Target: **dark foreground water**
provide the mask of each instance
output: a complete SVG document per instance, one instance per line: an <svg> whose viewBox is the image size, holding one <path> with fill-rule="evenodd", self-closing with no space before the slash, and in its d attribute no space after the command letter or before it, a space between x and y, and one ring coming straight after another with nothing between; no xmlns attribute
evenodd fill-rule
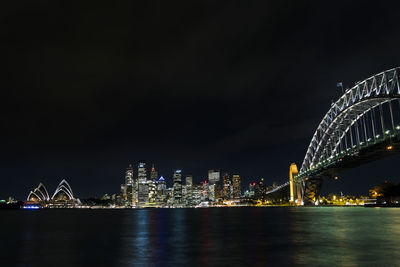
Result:
<svg viewBox="0 0 400 267"><path fill-rule="evenodd" d="M213 209L157 209L135 210L26 210L0 211L0 266L147 266L294 266L400 266L400 209L380 208L215 208Z"/></svg>

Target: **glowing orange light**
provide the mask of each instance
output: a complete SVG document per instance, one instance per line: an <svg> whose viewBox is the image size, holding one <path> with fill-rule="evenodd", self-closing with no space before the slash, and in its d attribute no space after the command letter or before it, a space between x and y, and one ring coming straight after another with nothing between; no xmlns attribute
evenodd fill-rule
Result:
<svg viewBox="0 0 400 267"><path fill-rule="evenodd" d="M394 146L390 145L385 148L388 150L392 150L394 148L392 147Z"/></svg>

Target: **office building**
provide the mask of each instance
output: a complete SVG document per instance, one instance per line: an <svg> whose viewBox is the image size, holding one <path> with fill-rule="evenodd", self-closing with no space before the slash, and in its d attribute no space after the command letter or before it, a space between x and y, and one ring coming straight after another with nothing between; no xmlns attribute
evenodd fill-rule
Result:
<svg viewBox="0 0 400 267"><path fill-rule="evenodd" d="M218 170L209 170L208 172L208 176L209 184L211 185L215 184L215 183L220 181L220 171Z"/></svg>
<svg viewBox="0 0 400 267"><path fill-rule="evenodd" d="M157 181L158 175L158 173L155 169L154 165L153 163L152 168L150 174L150 178L153 182L153 180L156 181Z"/></svg>
<svg viewBox="0 0 400 267"><path fill-rule="evenodd" d="M146 165L145 163L139 163L138 168L138 177L137 181L138 187L137 186L138 196L138 201L139 205L144 205L144 204L149 202L149 186L147 182L147 178Z"/></svg>
<svg viewBox="0 0 400 267"><path fill-rule="evenodd" d="M131 207L135 205L134 185L133 170L133 168L131 164L130 163L127 169L126 168L125 177L125 186L124 191L125 195L124 198L126 201L126 206Z"/></svg>
<svg viewBox="0 0 400 267"><path fill-rule="evenodd" d="M181 170L176 170L173 175L173 193L174 203L177 204L181 204L182 200L182 175Z"/></svg>
<svg viewBox="0 0 400 267"><path fill-rule="evenodd" d="M239 175L234 175L232 176L233 184L233 198L237 199L241 197L241 180Z"/></svg>
<svg viewBox="0 0 400 267"><path fill-rule="evenodd" d="M160 203L164 203L166 201L167 193L167 188L165 180L163 176L162 176L158 179L157 190L157 202Z"/></svg>
<svg viewBox="0 0 400 267"><path fill-rule="evenodd" d="M186 176L185 195L185 204L187 205L191 205L192 201L192 193L193 183L193 179L192 175L188 175Z"/></svg>
<svg viewBox="0 0 400 267"><path fill-rule="evenodd" d="M228 173L224 173L223 176L223 199L226 200L230 199L231 197L230 193L231 189L231 184L230 177Z"/></svg>

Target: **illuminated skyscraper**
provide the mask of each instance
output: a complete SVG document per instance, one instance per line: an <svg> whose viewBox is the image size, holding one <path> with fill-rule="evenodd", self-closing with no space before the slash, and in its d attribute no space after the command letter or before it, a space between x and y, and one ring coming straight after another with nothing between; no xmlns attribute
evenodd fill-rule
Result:
<svg viewBox="0 0 400 267"><path fill-rule="evenodd" d="M157 181L155 180L149 180L147 181L149 193L149 201L150 203L154 203L156 202L157 192Z"/></svg>
<svg viewBox="0 0 400 267"><path fill-rule="evenodd" d="M197 205L201 203L204 198L203 195L203 185L202 183L200 184L196 184L192 186L192 200L191 205Z"/></svg>
<svg viewBox="0 0 400 267"><path fill-rule="evenodd" d="M134 185L133 172L133 168L131 164L130 163L127 169L126 168L125 179L125 195L124 197L126 201L126 205L129 207L130 207L134 206L135 202L134 193Z"/></svg>
<svg viewBox="0 0 400 267"><path fill-rule="evenodd" d="M210 196L209 191L210 191L209 187L209 183L206 182L208 181L204 181L202 184L202 196L201 200L203 201L208 200L210 199L209 194Z"/></svg>
<svg viewBox="0 0 400 267"><path fill-rule="evenodd" d="M141 183L145 183L147 179L146 164L144 163L139 163L138 168L138 182Z"/></svg>
<svg viewBox="0 0 400 267"><path fill-rule="evenodd" d="M186 187L185 204L187 205L191 205L192 203L192 195L193 179L192 175L187 175L186 178L186 182L185 189Z"/></svg>
<svg viewBox="0 0 400 267"><path fill-rule="evenodd" d="M193 184L193 179L192 175L187 175L186 178L186 185L191 187Z"/></svg>
<svg viewBox="0 0 400 267"><path fill-rule="evenodd" d="M158 173L155 169L155 168L153 163L150 175L150 179L153 181L153 180L156 181L157 181L158 175Z"/></svg>
<svg viewBox="0 0 400 267"><path fill-rule="evenodd" d="M219 181L217 181L214 186L214 196L215 200L213 201L221 201L222 196L221 192L222 194L221 182Z"/></svg>
<svg viewBox="0 0 400 267"><path fill-rule="evenodd" d="M241 197L241 183L240 176L238 175L233 175L232 180L233 178L233 198L237 198L236 199Z"/></svg>
<svg viewBox="0 0 400 267"><path fill-rule="evenodd" d="M133 179L133 169L132 164L129 164L128 168L126 169L125 178L125 184L128 185L133 185L134 180Z"/></svg>
<svg viewBox="0 0 400 267"><path fill-rule="evenodd" d="M224 173L223 176L223 199L226 200L230 199L231 198L230 194L231 188L230 190L231 184L230 178L228 173Z"/></svg>
<svg viewBox="0 0 400 267"><path fill-rule="evenodd" d="M208 172L208 176L209 184L212 185L219 181L220 181L220 171L218 170L209 170Z"/></svg>
<svg viewBox="0 0 400 267"><path fill-rule="evenodd" d="M163 176L161 176L158 181L157 188L157 202L160 203L164 203L166 201L167 189L165 180Z"/></svg>
<svg viewBox="0 0 400 267"><path fill-rule="evenodd" d="M139 163L138 170L138 201L141 206L149 201L149 186L147 182L147 178L146 167L145 163Z"/></svg>
<svg viewBox="0 0 400 267"><path fill-rule="evenodd" d="M173 180L174 184L173 185L173 189L174 203L177 204L181 204L182 198L182 177L181 170L176 170L173 175Z"/></svg>
<svg viewBox="0 0 400 267"><path fill-rule="evenodd" d="M154 165L153 163L150 175L150 180L148 181L149 193L149 202L153 203L156 202L157 192L157 176L158 174L154 167Z"/></svg>
<svg viewBox="0 0 400 267"><path fill-rule="evenodd" d="M209 200L213 202L216 201L215 194L215 190L216 184L211 184L211 182L208 186L208 196Z"/></svg>

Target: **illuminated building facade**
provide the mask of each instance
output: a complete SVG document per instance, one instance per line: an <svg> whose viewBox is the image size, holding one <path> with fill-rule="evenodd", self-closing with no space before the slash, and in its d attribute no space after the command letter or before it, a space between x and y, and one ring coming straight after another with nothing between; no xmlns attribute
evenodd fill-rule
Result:
<svg viewBox="0 0 400 267"><path fill-rule="evenodd" d="M157 198L157 179L158 173L155 169L154 165L153 163L152 168L150 174L150 179L147 183L149 188L149 202L151 203L155 203Z"/></svg>
<svg viewBox="0 0 400 267"><path fill-rule="evenodd" d="M149 186L147 182L147 178L146 165L145 163L139 163L138 168L138 177L137 181L138 187L138 203L139 205L143 205L149 202Z"/></svg>
<svg viewBox="0 0 400 267"><path fill-rule="evenodd" d="M153 181L157 181L158 176L158 172L156 170L154 166L154 164L152 164L152 168L150 174L150 179Z"/></svg>
<svg viewBox="0 0 400 267"><path fill-rule="evenodd" d="M208 173L208 180L210 185L212 185L220 181L220 171L218 170L209 170Z"/></svg>
<svg viewBox="0 0 400 267"><path fill-rule="evenodd" d="M144 163L139 163L138 168L138 182L140 183L144 183L148 180L147 179L146 164Z"/></svg>
<svg viewBox="0 0 400 267"><path fill-rule="evenodd" d="M164 203L166 201L167 195L167 189L166 182L163 176L162 176L158 179L157 190L157 202L160 203Z"/></svg>
<svg viewBox="0 0 400 267"><path fill-rule="evenodd" d="M187 175L186 178L186 183L185 187L186 191L185 198L185 202L187 205L191 205L192 201L192 195L193 183L193 179L192 175Z"/></svg>
<svg viewBox="0 0 400 267"><path fill-rule="evenodd" d="M182 200L182 175L181 170L176 170L173 175L173 180L174 184L173 185L173 189L174 203L177 204L181 204Z"/></svg>
<svg viewBox="0 0 400 267"><path fill-rule="evenodd" d="M209 200L210 197L208 196L210 195L209 192L209 183L206 181L205 180L202 184L202 201Z"/></svg>
<svg viewBox="0 0 400 267"><path fill-rule="evenodd" d="M223 199L226 200L230 199L231 197L231 184L230 177L228 173L224 173L223 176Z"/></svg>
<svg viewBox="0 0 400 267"><path fill-rule="evenodd" d="M151 180L147 181L147 182L149 190L149 201L150 203L154 203L156 202L157 192L157 181L155 180Z"/></svg>
<svg viewBox="0 0 400 267"><path fill-rule="evenodd" d="M134 184L133 172L133 168L131 164L130 163L127 169L126 168L125 177L125 186L124 190L125 195L124 198L126 201L126 205L127 207L131 207L134 206L135 203Z"/></svg>
<svg viewBox="0 0 400 267"><path fill-rule="evenodd" d="M203 196L203 184L197 184L192 186L192 194L191 205L198 205L202 202Z"/></svg>
<svg viewBox="0 0 400 267"><path fill-rule="evenodd" d="M241 180L239 175L234 175L232 176L233 184L233 198L238 199L241 197Z"/></svg>

